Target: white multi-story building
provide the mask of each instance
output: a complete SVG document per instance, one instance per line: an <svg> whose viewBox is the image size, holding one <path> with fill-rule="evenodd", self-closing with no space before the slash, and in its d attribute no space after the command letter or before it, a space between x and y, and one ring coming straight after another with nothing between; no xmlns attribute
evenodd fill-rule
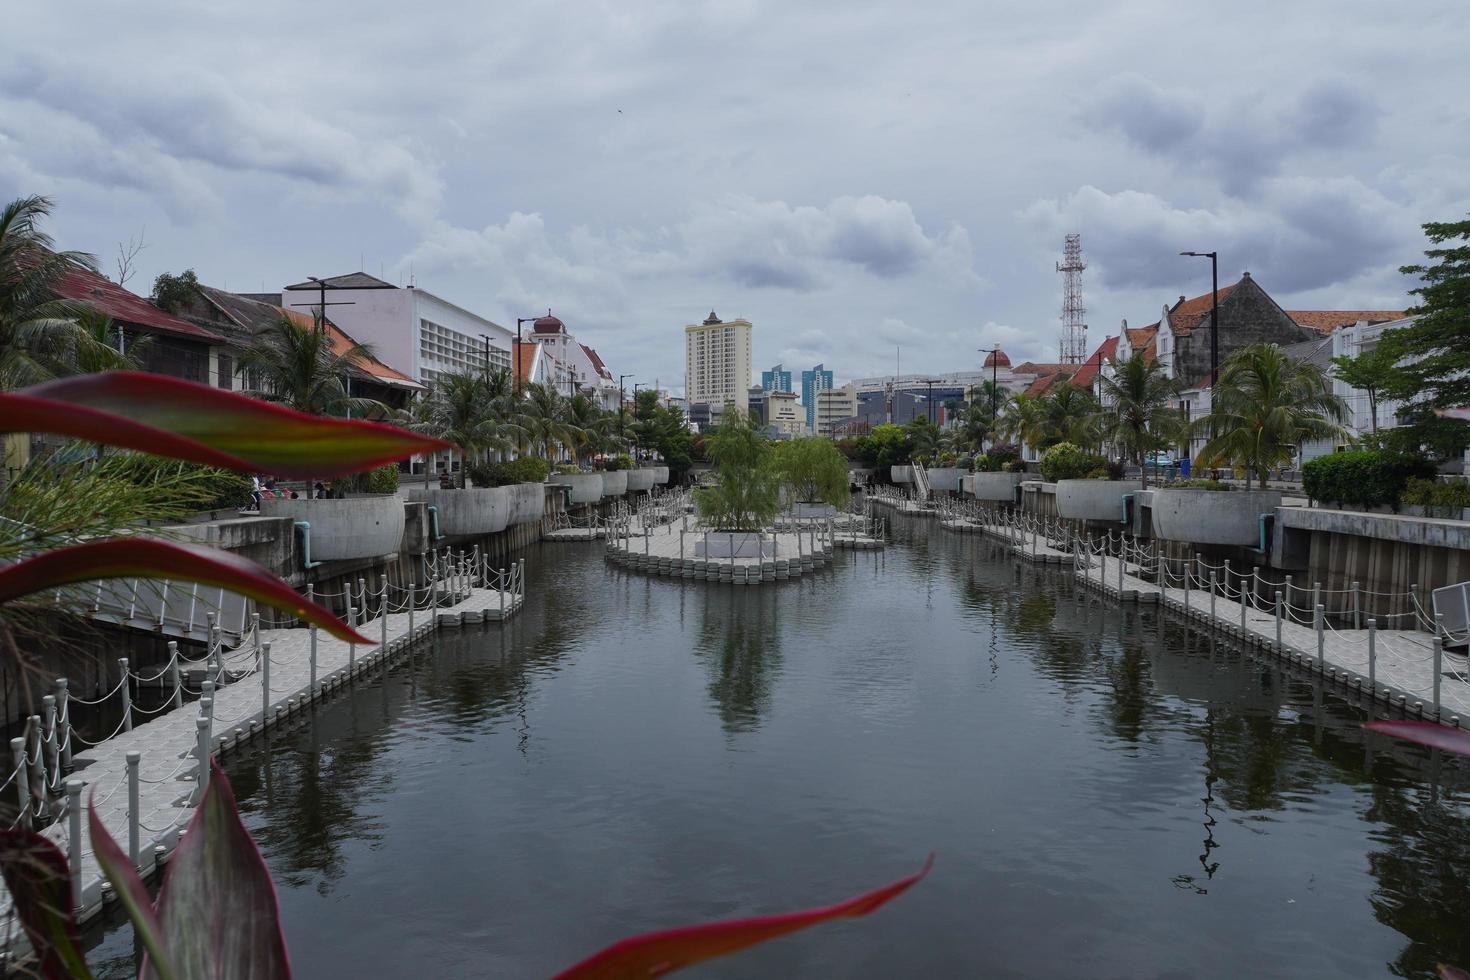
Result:
<svg viewBox="0 0 1470 980"><path fill-rule="evenodd" d="M752 371L752 324L747 320L721 321L713 311L701 324L686 325L686 397L691 404L707 404L716 415L729 403L744 411L748 409L748 392Z"/></svg>
<svg viewBox="0 0 1470 980"><path fill-rule="evenodd" d="M363 344L371 347L376 356L407 371L416 381L429 384L444 373L484 371L488 367L510 369L514 332L418 287L398 287L362 272L293 284L282 289L280 305L310 313L326 298L328 317Z"/></svg>
<svg viewBox="0 0 1470 980"><path fill-rule="evenodd" d="M815 399L814 414L816 435L830 437L835 425L856 417L858 413L858 403L856 387L852 382L840 388L827 388L815 390Z"/></svg>
<svg viewBox="0 0 1470 980"><path fill-rule="evenodd" d="M808 434L804 410L798 402L798 394L788 391L774 390L765 392L766 406L766 422L788 437L800 437Z"/></svg>
<svg viewBox="0 0 1470 980"><path fill-rule="evenodd" d="M529 340L539 345L553 356L563 366L562 377L570 383L561 389L567 394L569 387L586 395L602 408L609 411L617 410L619 402L619 390L617 381L594 349L577 341L570 333L563 322L548 311L547 316L535 319Z"/></svg>

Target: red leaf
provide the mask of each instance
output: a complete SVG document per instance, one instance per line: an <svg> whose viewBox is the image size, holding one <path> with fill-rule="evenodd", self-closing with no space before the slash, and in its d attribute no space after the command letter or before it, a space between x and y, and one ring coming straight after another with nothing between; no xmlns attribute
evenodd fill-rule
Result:
<svg viewBox="0 0 1470 980"><path fill-rule="evenodd" d="M1374 721L1363 725L1366 729L1457 754L1470 756L1470 732L1444 726L1437 723L1416 721Z"/></svg>
<svg viewBox="0 0 1470 980"><path fill-rule="evenodd" d="M630 980L660 976L701 961L720 956L832 919L864 916L901 894L924 877L932 866L935 857L931 854L919 872L896 882L828 907L774 915L726 921L648 933L622 940L559 974L553 980Z"/></svg>
<svg viewBox="0 0 1470 980"><path fill-rule="evenodd" d="M193 980L286 980L292 975L280 921L276 891L263 857L240 819L232 787L212 757L209 786L169 864L159 897L158 907L168 951L178 975ZM157 974L146 965L140 980L156 980Z"/></svg>
<svg viewBox="0 0 1470 980"><path fill-rule="evenodd" d="M297 479L327 478L365 470L414 455L451 447L448 443L381 423L311 416L219 388L141 372L112 372L65 378L0 396L0 432L47 432L200 463Z"/></svg>
<svg viewBox="0 0 1470 980"><path fill-rule="evenodd" d="M1437 964L1437 973L1441 980L1470 980L1470 973L1460 968L1446 964Z"/></svg>
<svg viewBox="0 0 1470 980"><path fill-rule="evenodd" d="M91 980L91 974L85 961L73 912L69 866L65 855L48 839L32 832L19 830L0 830L0 871L23 928L39 960L39 975L47 979Z"/></svg>
<svg viewBox="0 0 1470 980"><path fill-rule="evenodd" d="M302 597L267 569L239 555L213 548L142 538L127 538L85 543L46 552L0 569L0 604L19 597L85 581L113 578L170 579L220 587L248 597L323 628L340 639L365 645L373 642L350 628L325 608Z"/></svg>
<svg viewBox="0 0 1470 980"><path fill-rule="evenodd" d="M89 829L94 854L103 872L111 883L136 932L148 951L149 959L162 980L171 980L176 976L162 938L162 928L150 897L130 857L125 854L107 830L97 813L94 803L89 798L88 811Z"/></svg>

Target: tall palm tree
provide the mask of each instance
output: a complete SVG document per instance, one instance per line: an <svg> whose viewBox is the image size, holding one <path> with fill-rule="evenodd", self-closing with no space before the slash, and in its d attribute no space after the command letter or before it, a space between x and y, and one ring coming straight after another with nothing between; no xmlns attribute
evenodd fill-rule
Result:
<svg viewBox="0 0 1470 980"><path fill-rule="evenodd" d="M1035 449L1039 449L1047 437L1041 397L1024 393L1018 395L1005 406L999 418L997 431L1003 436L1021 441Z"/></svg>
<svg viewBox="0 0 1470 980"><path fill-rule="evenodd" d="M1244 469L1248 490L1254 473L1265 487L1270 470L1291 460L1291 450L1309 440L1338 437L1345 432L1341 424L1347 413L1346 403L1331 391L1330 381L1316 365L1286 357L1278 346L1262 343L1241 349L1227 359L1212 390L1211 411L1194 424L1194 432L1203 434L1207 440L1196 461L1197 466L1227 465Z"/></svg>
<svg viewBox="0 0 1470 980"><path fill-rule="evenodd" d="M1112 442L1124 457L1138 463L1142 472L1143 487L1147 487L1147 453L1168 446L1183 431L1183 417L1174 404L1179 392L1179 385L1157 361L1146 361L1141 352L1135 352L1127 361L1113 360L1113 375L1100 377L1102 392L1102 427L1104 437Z"/></svg>
<svg viewBox="0 0 1470 980"><path fill-rule="evenodd" d="M316 316L312 325L307 326L288 316L284 316L255 336L237 358L237 371L257 386L253 394L311 415L345 416L386 413L385 407L376 400L350 396L351 360L373 356L370 347L358 344L340 353L334 350L330 335L323 328L320 316Z"/></svg>
<svg viewBox="0 0 1470 980"><path fill-rule="evenodd" d="M584 394L578 393L568 403L567 420L577 433L573 455L578 463L583 463L591 455L603 451L608 447L616 425L615 418L603 410Z"/></svg>
<svg viewBox="0 0 1470 980"><path fill-rule="evenodd" d="M988 401L984 403L977 401L969 404L959 413L954 426L948 434L949 445L956 450L978 453L982 451L986 442L992 439L995 434L995 427Z"/></svg>
<svg viewBox="0 0 1470 980"><path fill-rule="evenodd" d="M552 386L539 383L531 383L524 386L521 424L526 428L530 446L539 450L549 463L558 449L564 448L572 451L577 441L577 433L567 417L567 400Z"/></svg>
<svg viewBox="0 0 1470 980"><path fill-rule="evenodd" d="M46 197L30 196L11 201L0 212L0 391L39 383L59 373L68 373L67 361L72 352L89 348L88 339L76 322L86 305L58 298L55 291L62 278L74 267L95 268L95 259L81 252L55 252L53 239L39 227L54 207Z"/></svg>
<svg viewBox="0 0 1470 980"><path fill-rule="evenodd" d="M1098 401L1089 389L1064 382L1041 398L1041 431L1042 441L1036 448L1043 449L1061 442L1069 442L1084 448L1096 446L1101 440L1101 428L1098 421Z"/></svg>
<svg viewBox="0 0 1470 980"><path fill-rule="evenodd" d="M141 336L128 339L125 353L121 348L120 328L107 313L92 307L86 307L77 314L78 337L64 360L69 373L96 373L112 370L138 370L143 366L148 350L154 345L152 336Z"/></svg>

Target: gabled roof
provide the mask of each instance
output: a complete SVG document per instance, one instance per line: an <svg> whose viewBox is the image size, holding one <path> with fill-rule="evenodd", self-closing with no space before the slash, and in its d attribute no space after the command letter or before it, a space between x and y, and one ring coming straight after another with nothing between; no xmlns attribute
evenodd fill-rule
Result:
<svg viewBox="0 0 1470 980"><path fill-rule="evenodd" d="M1360 321L1372 323L1391 321L1404 318L1404 311L1373 310L1350 310L1348 311L1287 311L1287 315L1298 324L1326 335L1343 326L1352 325Z"/></svg>
<svg viewBox="0 0 1470 980"><path fill-rule="evenodd" d="M612 375L596 351L586 344L579 344L579 345L592 363L599 377L606 379L611 379Z"/></svg>
<svg viewBox="0 0 1470 980"><path fill-rule="evenodd" d="M1071 383L1080 387L1090 386L1096 378L1103 363L1115 357L1120 337L1115 335L1105 339L1083 364L1071 378Z"/></svg>
<svg viewBox="0 0 1470 980"><path fill-rule="evenodd" d="M1071 376L1066 371L1057 371L1038 378L1030 384L1024 393L1030 395L1037 395L1044 394L1054 386L1069 381Z"/></svg>
<svg viewBox="0 0 1470 980"><path fill-rule="evenodd" d="M512 360L512 372L513 381L521 385L527 384L536 380L534 373L538 356L542 354L544 347L540 344L528 341L513 341L512 345L514 353Z"/></svg>
<svg viewBox="0 0 1470 980"><path fill-rule="evenodd" d="M1186 335L1209 315L1212 309L1213 293L1206 293L1186 300L1183 296L1168 312L1168 320L1174 335ZM1232 284L1219 288L1218 299L1222 304L1237 284Z"/></svg>
<svg viewBox="0 0 1470 980"><path fill-rule="evenodd" d="M1040 376L1055 374L1063 369L1064 365L1057 363L1046 363L1026 361L1012 367L1012 373L1017 375L1026 374L1034 374Z"/></svg>
<svg viewBox="0 0 1470 980"><path fill-rule="evenodd" d="M1154 345L1159 327L1159 322L1151 325L1139 328L1127 328L1127 334L1130 347L1136 351Z"/></svg>
<svg viewBox="0 0 1470 980"><path fill-rule="evenodd" d="M1332 340L1329 334L1324 336L1295 344L1285 345L1280 348L1282 354L1291 359L1312 364L1324 370L1330 366L1331 360Z"/></svg>
<svg viewBox="0 0 1470 980"><path fill-rule="evenodd" d="M71 266L54 289L61 298L84 302L120 322L154 332L172 335L207 343L223 343L224 339L215 333L161 310L150 302L100 275L80 266Z"/></svg>
<svg viewBox="0 0 1470 980"><path fill-rule="evenodd" d="M284 316L303 326L310 327L314 321L310 314L253 299L247 296L201 285L200 291L204 298L240 329L243 341L269 327ZM354 356L348 359L349 364L361 375L384 384L421 391L424 386L373 356ZM334 353L341 357L359 343L329 319L323 322Z"/></svg>
<svg viewBox="0 0 1470 980"><path fill-rule="evenodd" d="M399 287L363 272L356 272L322 279L328 289L395 289ZM317 290L321 288L318 282L310 280L284 287L287 290Z"/></svg>

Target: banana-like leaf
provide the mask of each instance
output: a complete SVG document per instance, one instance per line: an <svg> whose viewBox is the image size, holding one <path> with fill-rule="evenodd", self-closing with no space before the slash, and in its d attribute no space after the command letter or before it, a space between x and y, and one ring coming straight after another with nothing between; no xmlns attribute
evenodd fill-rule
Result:
<svg viewBox="0 0 1470 980"><path fill-rule="evenodd" d="M269 570L239 555L208 547L143 538L119 538L80 544L45 552L0 569L0 604L23 596L88 581L113 578L167 579L220 587L282 611L313 624L348 642L372 644L322 606L307 600Z"/></svg>
<svg viewBox="0 0 1470 980"><path fill-rule="evenodd" d="M932 853L920 871L898 881L831 906L782 914L712 923L649 933L622 940L559 974L553 980L635 980L658 977L692 964L723 955L836 918L864 916L901 894L924 877L933 865Z"/></svg>
<svg viewBox="0 0 1470 980"><path fill-rule="evenodd" d="M94 854L103 872L111 883L138 936L148 951L149 960L161 980L177 980L162 937L162 927L149 894L130 858L113 839L98 815L94 803L89 799L88 814L90 833Z"/></svg>
<svg viewBox="0 0 1470 980"><path fill-rule="evenodd" d="M0 432L46 432L200 463L294 479L328 478L366 470L410 456L448 448L451 444L381 423L312 416L219 388L147 373L123 371L63 378L8 394L0 393Z"/></svg>
<svg viewBox="0 0 1470 980"><path fill-rule="evenodd" d="M1423 745L1462 755L1470 755L1470 732L1432 722L1414 721L1391 721L1381 720L1366 723L1363 728Z"/></svg>
<svg viewBox="0 0 1470 980"><path fill-rule="evenodd" d="M159 895L158 911L167 950L177 976L194 980L288 980L292 973L280 924L277 894L262 854L241 821L230 784L212 757L209 786L169 864ZM149 962L139 980L166 980Z"/></svg>
<svg viewBox="0 0 1470 980"><path fill-rule="evenodd" d="M0 830L0 870L19 919L38 961L38 974L46 980L91 980L92 975L85 961L73 912L69 869L67 859L52 841L38 834L21 830Z"/></svg>

